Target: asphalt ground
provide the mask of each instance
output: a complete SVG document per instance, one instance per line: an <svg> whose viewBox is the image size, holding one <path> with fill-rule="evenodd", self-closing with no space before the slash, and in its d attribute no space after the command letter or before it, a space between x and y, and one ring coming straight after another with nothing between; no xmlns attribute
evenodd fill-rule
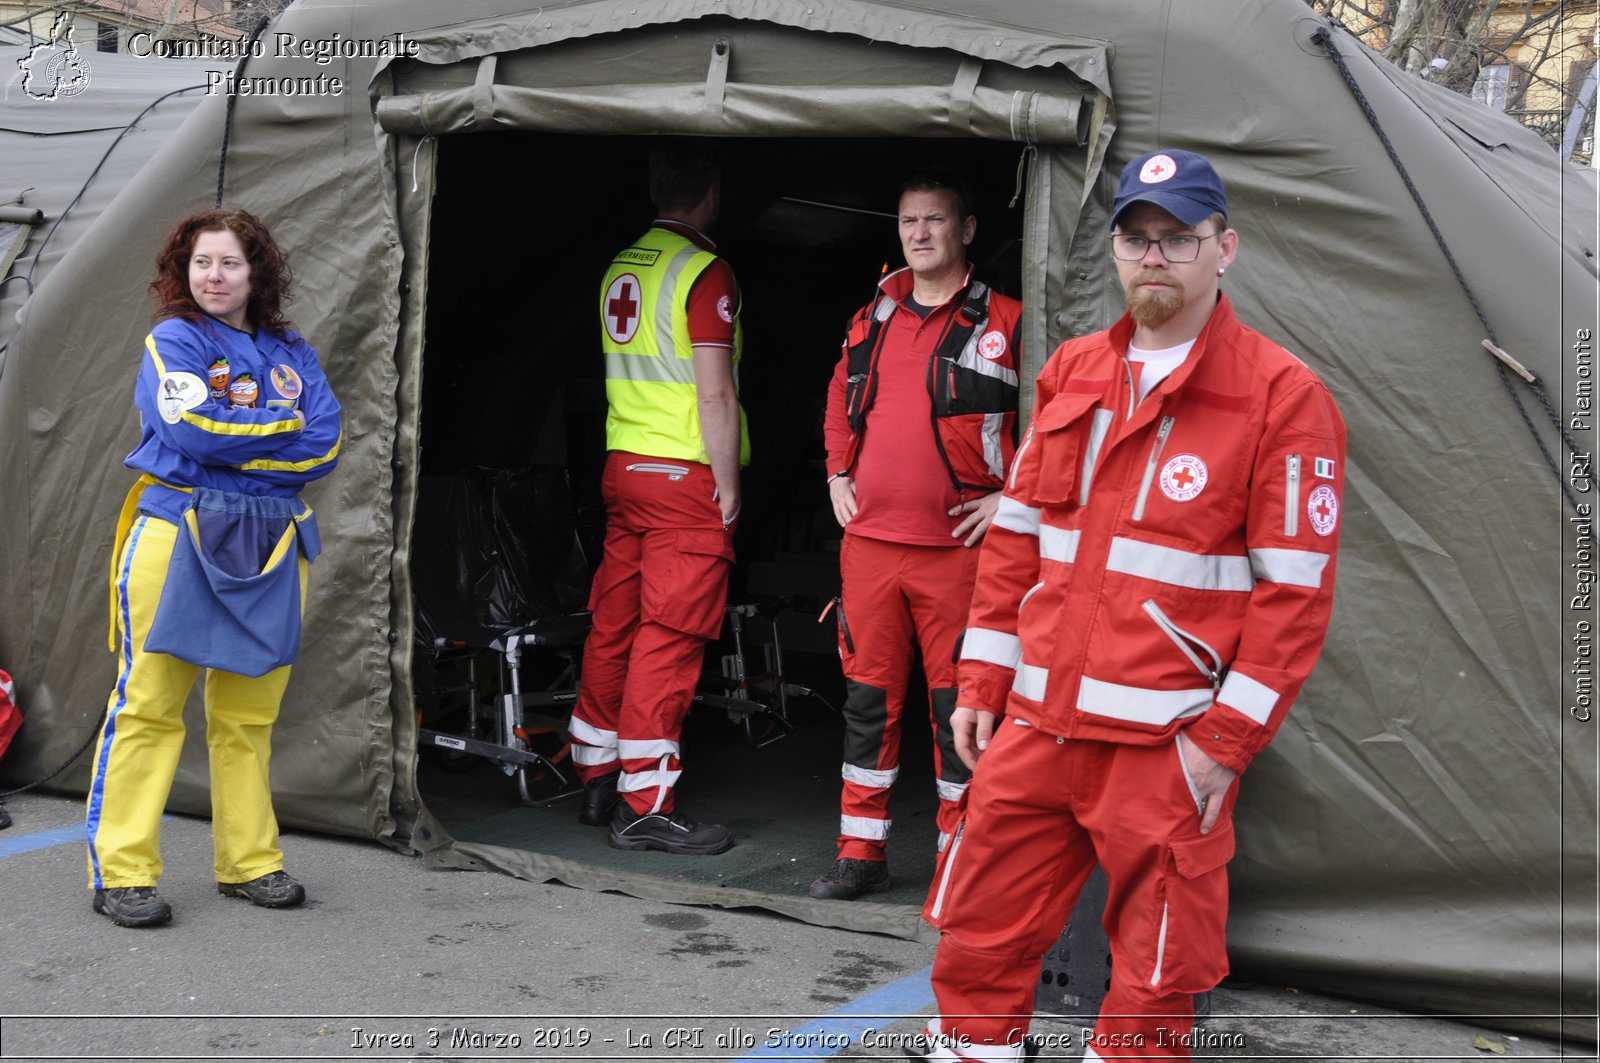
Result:
<svg viewBox="0 0 1600 1063"><path fill-rule="evenodd" d="M8 1060L619 1060L896 1059L930 1012L932 945L813 926L758 912L680 906L481 873L436 870L371 842L298 832L283 836L288 868L309 887L304 907L273 912L218 895L212 882L209 821L170 816L163 825L164 895L176 912L170 926L125 929L90 911L78 797L28 793L6 802L16 823L0 833L0 1058ZM1280 987L1229 982L1212 994L1212 1017L1200 1030L1195 1056L1220 1059L1371 1060L1596 1059L1593 1044L1564 1044L1443 1018L1411 1016ZM1080 1059L1083 1031L1074 1025L1037 1018L1033 1027L1048 1059Z"/></svg>

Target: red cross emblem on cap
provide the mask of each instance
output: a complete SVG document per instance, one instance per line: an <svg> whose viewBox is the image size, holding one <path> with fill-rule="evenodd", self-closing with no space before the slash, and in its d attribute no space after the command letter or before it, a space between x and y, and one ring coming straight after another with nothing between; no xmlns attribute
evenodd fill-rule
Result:
<svg viewBox="0 0 1600 1063"><path fill-rule="evenodd" d="M1167 154L1158 154L1149 158L1141 168L1140 181L1146 184L1153 184L1165 182L1176 175L1177 169L1176 162Z"/></svg>

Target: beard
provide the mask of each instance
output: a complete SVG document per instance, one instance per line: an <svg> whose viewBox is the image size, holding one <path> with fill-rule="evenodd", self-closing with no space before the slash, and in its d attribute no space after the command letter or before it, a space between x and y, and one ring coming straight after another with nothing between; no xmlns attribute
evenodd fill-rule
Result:
<svg viewBox="0 0 1600 1063"><path fill-rule="evenodd" d="M1170 276L1151 272L1142 272L1132 277L1127 286L1126 305L1130 315L1138 324L1150 328L1158 328L1172 319L1183 307L1186 293L1181 282ZM1140 285L1148 281L1158 281L1171 285L1170 289L1157 291L1141 288Z"/></svg>

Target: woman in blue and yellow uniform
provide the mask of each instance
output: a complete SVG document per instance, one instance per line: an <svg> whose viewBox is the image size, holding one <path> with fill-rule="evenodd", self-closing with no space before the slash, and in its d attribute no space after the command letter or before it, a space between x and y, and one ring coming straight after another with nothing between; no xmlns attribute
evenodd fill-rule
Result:
<svg viewBox="0 0 1600 1063"><path fill-rule="evenodd" d="M155 892L162 871L158 828L184 742L183 705L201 668L206 669L204 693L210 766L216 880L220 893L274 909L302 903L305 889L284 872L268 778L270 735L298 648L308 566L320 549L313 515L297 494L302 486L333 471L341 446L340 409L311 346L287 325L281 313L291 278L283 255L260 220L242 209L197 212L180 221L159 253L152 289L158 305L134 391L143 435L124 463L141 473L121 513L111 571L112 648L119 658L119 673L98 743L87 804L88 867L94 910L127 927L166 923L172 910Z"/></svg>

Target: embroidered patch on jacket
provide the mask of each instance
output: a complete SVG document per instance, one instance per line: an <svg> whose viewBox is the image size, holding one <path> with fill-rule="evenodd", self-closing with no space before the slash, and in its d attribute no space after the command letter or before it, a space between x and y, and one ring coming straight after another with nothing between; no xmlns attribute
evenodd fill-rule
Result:
<svg viewBox="0 0 1600 1063"><path fill-rule="evenodd" d="M271 378L274 389L282 396L289 399L295 399L301 395L303 388L302 380L294 369L289 365L281 363L271 369Z"/></svg>
<svg viewBox="0 0 1600 1063"><path fill-rule="evenodd" d="M977 343L978 354L991 361L997 360L1005 354L1007 347L1007 340L1001 332L994 330L984 333Z"/></svg>
<svg viewBox="0 0 1600 1063"><path fill-rule="evenodd" d="M183 413L200 405L208 396L208 387L196 374L185 372L172 372L163 376L158 386L157 405L163 420L170 424L176 424L181 418Z"/></svg>
<svg viewBox="0 0 1600 1063"><path fill-rule="evenodd" d="M1314 531L1321 536L1328 536L1334 531L1337 525L1339 509L1339 499L1331 486L1319 485L1309 495L1307 506L1308 515Z"/></svg>
<svg viewBox="0 0 1600 1063"><path fill-rule="evenodd" d="M1198 456L1191 454L1181 454L1170 459L1162 468L1159 479L1162 492L1171 499L1178 502L1187 502L1199 495L1208 481L1208 470L1205 464Z"/></svg>
<svg viewBox="0 0 1600 1063"><path fill-rule="evenodd" d="M259 392L258 383L250 373L245 373L233 380L229 386L230 405L235 408L256 408Z"/></svg>
<svg viewBox="0 0 1600 1063"><path fill-rule="evenodd" d="M640 322L642 287L637 277L630 273L623 273L614 279L608 287L604 296L602 307L603 323L609 337L618 344L627 344L637 332Z"/></svg>
<svg viewBox="0 0 1600 1063"><path fill-rule="evenodd" d="M725 322L731 323L733 319L731 308L731 297L725 294L719 298L717 306L717 312L720 318Z"/></svg>
<svg viewBox="0 0 1600 1063"><path fill-rule="evenodd" d="M1316 476L1322 478L1331 479L1335 479L1335 463L1333 459L1318 457L1314 459L1314 471Z"/></svg>
<svg viewBox="0 0 1600 1063"><path fill-rule="evenodd" d="M220 402L227 398L230 379L230 369L228 361L220 357L208 367L208 373L211 399Z"/></svg>

